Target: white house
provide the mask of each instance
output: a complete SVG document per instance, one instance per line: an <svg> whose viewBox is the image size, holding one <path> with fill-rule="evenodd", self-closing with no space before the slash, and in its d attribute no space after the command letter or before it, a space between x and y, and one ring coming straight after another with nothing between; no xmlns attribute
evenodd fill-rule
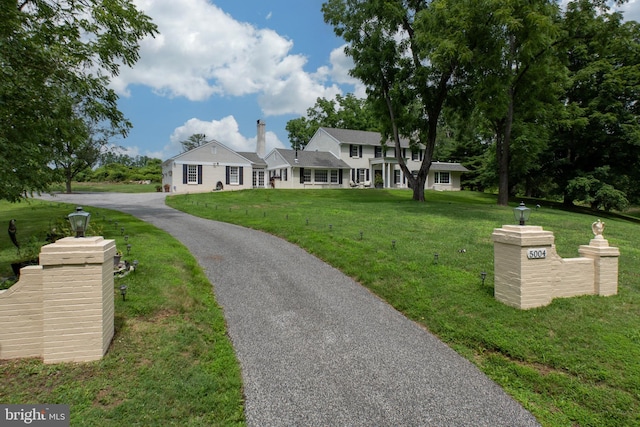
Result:
<svg viewBox="0 0 640 427"><path fill-rule="evenodd" d="M330 152L347 163L350 167L350 181L352 186L359 185L369 186L378 177L382 178L384 188L408 188L407 180L399 166L395 151L395 145L392 141L384 145L381 141L381 134L376 132L361 131L320 127L303 150L307 152ZM439 190L460 190L460 178L462 173L469 170L458 163L432 162L425 188ZM424 154L424 145L412 150L408 140L401 140L401 154L411 172L417 174L422 162Z"/></svg>
<svg viewBox="0 0 640 427"><path fill-rule="evenodd" d="M215 190L236 190L266 186L265 177L266 163L254 153L246 153L236 152L215 140L213 140L200 146L166 160L162 165L163 186L165 191L176 193L192 193L209 192Z"/></svg>
<svg viewBox="0 0 640 427"><path fill-rule="evenodd" d="M162 165L163 187L166 192L185 193L209 192L216 190L234 190L254 188L329 188L371 187L378 177L386 188L408 188L408 182L398 164L393 143L382 144L380 133L320 127L303 150L274 149L265 156L265 123L258 119L256 152L237 152L214 140L166 160ZM460 175L468 169L458 163L432 162L425 188L440 190L460 190ZM401 145L402 155L410 171L416 175L424 156L424 147L419 147L412 151L407 140L402 140Z"/></svg>
<svg viewBox="0 0 640 427"><path fill-rule="evenodd" d="M348 188L350 166L330 152L299 151L288 149L273 149L265 158L269 175L270 186L274 188Z"/></svg>

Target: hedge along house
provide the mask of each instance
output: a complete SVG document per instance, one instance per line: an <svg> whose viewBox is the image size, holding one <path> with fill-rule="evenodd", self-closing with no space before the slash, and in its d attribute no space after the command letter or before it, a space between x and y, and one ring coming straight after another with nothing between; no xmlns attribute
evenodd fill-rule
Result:
<svg viewBox="0 0 640 427"><path fill-rule="evenodd" d="M383 145L380 133L372 132L320 127L305 147L303 152L329 152L349 165L350 170L349 174L350 186L371 186L372 181L382 181L383 188L408 188L408 182L401 169L396 156L394 142L389 142ZM426 189L456 191L460 190L460 182L461 174L469 170L459 163L441 162L432 162L425 186ZM414 150L410 149L409 140L403 139L401 143L401 154L404 159L409 170L416 175L421 165L424 154L424 146L419 146Z"/></svg>
<svg viewBox="0 0 640 427"><path fill-rule="evenodd" d="M265 158L269 176L269 185L273 188L301 189L310 188L348 188L350 166L330 152L299 151L288 149L273 149Z"/></svg>
<svg viewBox="0 0 640 427"><path fill-rule="evenodd" d="M219 190L237 190L255 188L265 188L267 184L266 179L266 164L263 159L265 143L264 122L260 119L258 123L257 152L236 152L218 141L213 140L191 150L184 152L165 161L162 165L163 186L166 191L174 193L198 193Z"/></svg>

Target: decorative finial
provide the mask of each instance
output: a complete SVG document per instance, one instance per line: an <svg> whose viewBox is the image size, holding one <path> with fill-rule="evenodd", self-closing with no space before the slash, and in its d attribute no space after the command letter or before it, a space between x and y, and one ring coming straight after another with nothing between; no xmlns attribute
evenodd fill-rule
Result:
<svg viewBox="0 0 640 427"><path fill-rule="evenodd" d="M595 238L603 238L603 233L605 225L606 224L599 219L597 221L592 224L592 230L594 234Z"/></svg>

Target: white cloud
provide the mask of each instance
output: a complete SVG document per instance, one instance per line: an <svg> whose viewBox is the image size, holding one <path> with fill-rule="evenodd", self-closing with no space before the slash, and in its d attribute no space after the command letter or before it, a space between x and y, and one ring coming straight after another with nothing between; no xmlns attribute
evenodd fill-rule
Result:
<svg viewBox="0 0 640 427"><path fill-rule="evenodd" d="M251 152L256 152L256 136L247 138L240 134L238 124L236 120L233 116L228 116L218 120L205 121L195 118L190 119L181 126L177 127L172 134L170 138L171 144L166 147L164 151L171 154L161 158L166 158L182 151L181 141L188 139L192 135L198 133L205 134L208 140L215 139L226 146L236 151ZM266 153L275 148L285 148L284 144L280 141L275 133L268 131L266 133Z"/></svg>
<svg viewBox="0 0 640 427"><path fill-rule="evenodd" d="M307 60L306 56L291 54L294 42L270 29L259 29L251 25L237 21L218 7L205 0L134 0L138 7L151 17L161 33L154 38L147 38L141 42L140 59L133 69L123 68L119 76L113 79L112 86L120 95L129 96L128 86L138 84L150 87L159 95L169 97L184 97L192 101L206 100L213 96L234 96L257 95L259 104L265 115L302 114L320 97L331 98L342 91L337 84L354 84L355 80L347 76L349 60L340 48L333 51L330 60L333 68L323 67L311 73L304 70Z"/></svg>

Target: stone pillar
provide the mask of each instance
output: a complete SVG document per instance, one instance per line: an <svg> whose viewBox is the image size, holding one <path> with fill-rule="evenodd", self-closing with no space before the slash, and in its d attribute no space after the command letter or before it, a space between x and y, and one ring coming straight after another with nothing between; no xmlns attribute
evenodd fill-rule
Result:
<svg viewBox="0 0 640 427"><path fill-rule="evenodd" d="M492 235L494 243L494 278L495 298L503 303L517 308L524 309L542 306L549 304L552 298L554 285L552 272L559 261L554 248L554 236L552 232L545 231L539 226L505 225L501 228L495 229Z"/></svg>
<svg viewBox="0 0 640 427"><path fill-rule="evenodd" d="M595 295L608 296L617 294L618 282L618 260L620 253L618 247L610 247L607 240L600 234L592 238L589 245L580 245L579 250L580 256L593 259L595 267L594 288Z"/></svg>
<svg viewBox="0 0 640 427"><path fill-rule="evenodd" d="M114 293L113 258L116 252L115 242L98 237L75 238L69 237L43 247L40 256L40 264L43 269L43 357L45 363L98 360L106 353L114 334Z"/></svg>

